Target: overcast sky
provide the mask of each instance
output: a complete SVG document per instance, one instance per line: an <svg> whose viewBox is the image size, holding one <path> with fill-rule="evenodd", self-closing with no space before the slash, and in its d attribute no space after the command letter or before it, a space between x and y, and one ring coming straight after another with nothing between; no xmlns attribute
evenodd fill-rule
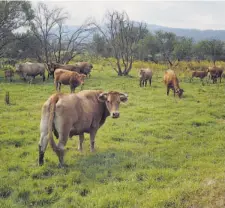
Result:
<svg viewBox="0 0 225 208"><path fill-rule="evenodd" d="M65 9L69 14L70 18L67 23L70 25L79 25L83 23L87 18L92 17L98 21L102 20L106 11L116 10L121 11L126 11L130 18L131 19L137 21L143 21L150 24L155 24L165 26L178 28L182 28L209 29L225 29L225 2L219 1L107 1L51 1L47 0L43 1L50 7L61 7ZM38 2L33 2L35 5Z"/></svg>

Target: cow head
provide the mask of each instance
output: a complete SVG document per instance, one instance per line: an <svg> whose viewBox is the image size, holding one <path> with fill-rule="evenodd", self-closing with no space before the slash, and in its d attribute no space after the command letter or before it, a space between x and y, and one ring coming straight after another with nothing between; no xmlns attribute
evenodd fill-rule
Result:
<svg viewBox="0 0 225 208"><path fill-rule="evenodd" d="M21 75L22 71L21 70L21 66L22 68L21 64L16 64L15 67L16 71L15 69L15 73L18 73L16 74Z"/></svg>
<svg viewBox="0 0 225 208"><path fill-rule="evenodd" d="M99 101L105 103L107 108L109 112L111 117L114 118L118 118L120 114L119 112L119 108L120 102L126 102L128 99L128 95L126 94L113 91L109 92L105 92L100 94L98 98Z"/></svg>
<svg viewBox="0 0 225 208"><path fill-rule="evenodd" d="M175 91L179 98L181 98L183 94L184 90L182 89L176 89L176 91Z"/></svg>

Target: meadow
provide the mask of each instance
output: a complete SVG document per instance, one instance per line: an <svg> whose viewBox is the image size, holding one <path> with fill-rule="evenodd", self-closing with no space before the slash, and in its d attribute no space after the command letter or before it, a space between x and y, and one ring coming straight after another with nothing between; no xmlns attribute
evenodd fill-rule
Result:
<svg viewBox="0 0 225 208"><path fill-rule="evenodd" d="M166 88L162 81L163 73L165 66L152 65L154 73L151 87L140 88L137 73L137 68L148 63L136 62L130 77L118 77L108 64L95 63L91 78L86 80L84 89L102 89L106 91L113 90L128 93L128 102L120 106L120 118L116 119L108 118L106 122L99 130L96 137L96 151L92 154L89 149L89 135L85 135L84 150L81 154L77 149L78 137L69 138L66 148L65 163L68 165L64 168L58 168L58 158L48 145L45 157L45 163L43 167L38 167L38 152L39 130L42 103L55 91L52 78L43 84L40 77L36 77L33 84L24 83L18 76L13 83L8 83L1 77L0 84L0 186L0 208L23 207L48 207L65 208L70 207L79 208L164 208L208 208L225 207L225 138L225 80L216 84L202 84L198 78L190 83L184 71L176 69L180 80L180 87L184 89L184 95L182 99L174 98L172 92L166 97ZM4 105L5 91L9 91L11 105ZM62 86L62 91L67 93L71 92L68 86Z"/></svg>

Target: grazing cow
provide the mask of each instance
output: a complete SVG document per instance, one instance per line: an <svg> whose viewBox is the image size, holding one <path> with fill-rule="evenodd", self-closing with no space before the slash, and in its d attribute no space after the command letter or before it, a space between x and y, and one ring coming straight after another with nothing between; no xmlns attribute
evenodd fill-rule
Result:
<svg viewBox="0 0 225 208"><path fill-rule="evenodd" d="M26 79L29 75L31 78L31 80L29 82L31 83L36 76L39 75L43 77L43 81L45 81L45 73L46 65L42 63L35 63L28 62L19 64L14 65L16 66L16 73L21 76L24 80L25 82L26 80Z"/></svg>
<svg viewBox="0 0 225 208"><path fill-rule="evenodd" d="M151 87L152 74L152 70L147 68L148 69L140 69L139 73L140 81L140 87L145 86L146 88L147 82L149 79L149 83Z"/></svg>
<svg viewBox="0 0 225 208"><path fill-rule="evenodd" d="M84 82L84 77L85 79L86 75L77 73L77 72L70 71L62 69L56 69L54 73L54 81L56 88L56 89L59 93L61 86L61 84L68 85L70 85L71 93L73 93L75 92L75 88L79 86L79 85L83 86Z"/></svg>
<svg viewBox="0 0 225 208"><path fill-rule="evenodd" d="M5 79L6 81L9 77L10 82L12 82L12 78L14 75L14 71L11 69L6 70L4 72Z"/></svg>
<svg viewBox="0 0 225 208"><path fill-rule="evenodd" d="M177 94L179 98L181 98L183 94L184 90L179 87L179 82L177 77L174 71L170 69L166 71L164 75L164 82L167 87L167 95L169 95L169 92L171 88L174 92L174 96L175 98L175 93Z"/></svg>
<svg viewBox="0 0 225 208"><path fill-rule="evenodd" d="M220 84L221 82L223 72L223 68L222 67L218 67L214 66L212 67L208 67L208 71L210 76L213 81L213 83L216 83L217 82L217 78L220 78Z"/></svg>
<svg viewBox="0 0 225 208"><path fill-rule="evenodd" d="M44 104L42 108L42 116L40 124L40 130L39 155L39 165L43 165L44 161L44 154L49 140L51 146L53 150L57 155L59 160L59 166L62 167L64 160L64 148L67 142L68 138L75 135L79 135L79 143L78 150L82 151L83 147L82 146L84 138L84 133L90 133L90 149L92 153L94 151L95 137L98 130L105 122L106 119L109 115L113 118L118 118L120 114L119 109L120 102L126 102L128 98L126 94L118 92L113 91L109 92L105 92L98 90L85 90L75 94L53 94ZM58 144L56 145L53 137L53 133L59 140Z"/></svg>
<svg viewBox="0 0 225 208"><path fill-rule="evenodd" d="M192 81L194 77L200 78L202 82L203 80L207 75L209 73L206 71L193 71L192 74L191 80L189 81Z"/></svg>
<svg viewBox="0 0 225 208"><path fill-rule="evenodd" d="M53 79L54 77L54 71L59 68L62 69L68 70L70 71L74 71L78 73L80 73L80 68L76 65L66 65L55 63L50 63L52 64L48 64L48 79L50 75L53 75Z"/></svg>

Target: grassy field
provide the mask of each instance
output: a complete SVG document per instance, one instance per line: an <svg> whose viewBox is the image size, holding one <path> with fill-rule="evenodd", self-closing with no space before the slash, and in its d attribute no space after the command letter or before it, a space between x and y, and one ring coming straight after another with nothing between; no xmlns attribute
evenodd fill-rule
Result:
<svg viewBox="0 0 225 208"><path fill-rule="evenodd" d="M91 78L86 80L84 89L94 89L115 90L128 93L129 99L126 104L121 104L120 111L121 117L117 119L108 118L106 122L96 135L96 153L89 153L89 137L85 134L84 153L77 152L78 138L74 137L68 141L65 159L66 167L59 170L57 157L49 146L45 154L46 164L42 167L38 166L38 153L39 127L42 103L55 91L52 80L42 83L41 78L37 77L32 85L25 83L18 78L15 82L10 83L0 80L0 163L0 208L41 207L50 207L65 208L69 207L94 208L147 208L151 207L208 208L225 207L225 143L224 139L225 131L225 88L224 83L202 85L197 78L191 84L183 76L180 85L185 91L183 99L174 98L172 92L167 98L165 86L162 81L163 67L154 70L152 87L140 88L137 76L136 65L130 77L118 77L108 66L104 67L96 64ZM11 106L6 106L4 102L5 91L9 91ZM69 86L62 86L62 92L69 92Z"/></svg>

